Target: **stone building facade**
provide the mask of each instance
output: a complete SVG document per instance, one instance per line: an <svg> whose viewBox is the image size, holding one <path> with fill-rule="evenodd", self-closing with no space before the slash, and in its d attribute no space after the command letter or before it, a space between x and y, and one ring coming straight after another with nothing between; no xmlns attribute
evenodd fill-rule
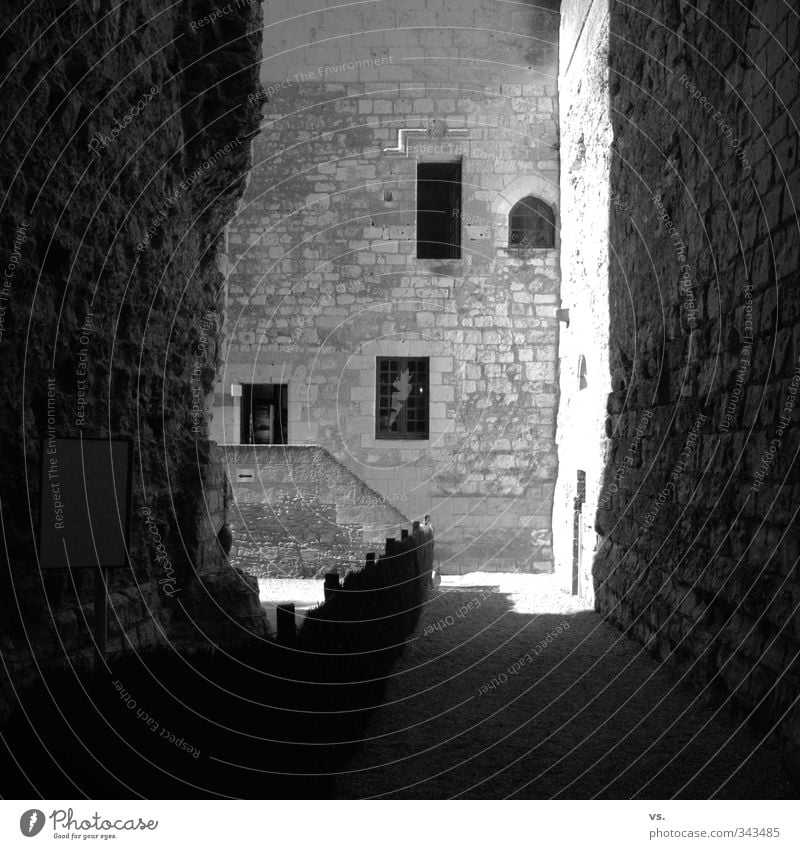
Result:
<svg viewBox="0 0 800 849"><path fill-rule="evenodd" d="M211 434L223 446L253 440L252 398L259 395L272 410L272 441L321 446L410 520L431 514L442 571L481 568L535 571L552 570L552 498L557 466L555 442L559 288L559 188L556 3L486 4L478 0L410 0L401 4L270 3L264 37L262 130L256 141L248 191L229 231L224 369L217 387ZM406 390L426 394L424 437L381 438L379 392L390 378L380 377L381 359L401 371L409 360L427 371ZM446 240L458 244L449 256L419 257L425 224L418 213L430 174L451 174ZM538 198L537 217L550 219L550 240L509 231L513 208L525 198ZM236 535L247 542L247 521L241 521Z"/></svg>

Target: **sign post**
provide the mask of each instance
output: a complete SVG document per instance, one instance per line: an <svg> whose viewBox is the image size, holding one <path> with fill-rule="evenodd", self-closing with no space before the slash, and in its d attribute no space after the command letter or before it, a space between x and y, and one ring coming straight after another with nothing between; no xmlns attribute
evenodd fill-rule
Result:
<svg viewBox="0 0 800 849"><path fill-rule="evenodd" d="M107 587L108 571L103 567L98 567L94 572L94 623L95 659L94 664L96 672L100 670L105 663L107 644Z"/></svg>
<svg viewBox="0 0 800 849"><path fill-rule="evenodd" d="M51 437L42 442L42 463L39 550L40 569L92 569L94 573L94 625L95 667L97 671L104 666L107 643L108 569L127 567L130 528L132 445L131 439L59 438Z"/></svg>

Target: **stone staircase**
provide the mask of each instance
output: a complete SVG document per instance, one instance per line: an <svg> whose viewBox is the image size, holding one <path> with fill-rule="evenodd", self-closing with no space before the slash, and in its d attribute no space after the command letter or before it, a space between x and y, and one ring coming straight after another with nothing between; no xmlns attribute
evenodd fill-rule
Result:
<svg viewBox="0 0 800 849"><path fill-rule="evenodd" d="M366 553L383 546L386 537L395 537L402 526L410 526L411 521L321 446L220 446L233 494L229 517L234 539L230 562L249 573L261 578L290 577L312 578L321 576L329 570L343 574L349 568L363 565Z"/></svg>

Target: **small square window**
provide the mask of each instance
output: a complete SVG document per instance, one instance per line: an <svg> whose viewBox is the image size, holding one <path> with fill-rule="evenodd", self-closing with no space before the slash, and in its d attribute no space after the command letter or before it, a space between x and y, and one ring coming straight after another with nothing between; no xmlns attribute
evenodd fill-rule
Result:
<svg viewBox="0 0 800 849"><path fill-rule="evenodd" d="M241 403L241 444L287 444L288 385L284 384L244 384L242 388Z"/></svg>
<svg viewBox="0 0 800 849"><path fill-rule="evenodd" d="M376 438L389 439L427 439L429 435L429 358L397 358L379 357L376 361L377 374L376 425Z"/></svg>

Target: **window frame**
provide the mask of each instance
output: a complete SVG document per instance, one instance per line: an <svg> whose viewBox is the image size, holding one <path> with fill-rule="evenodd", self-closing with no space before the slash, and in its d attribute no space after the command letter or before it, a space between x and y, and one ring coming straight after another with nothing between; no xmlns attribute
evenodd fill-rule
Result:
<svg viewBox="0 0 800 849"><path fill-rule="evenodd" d="M288 426L288 405L289 385L287 381L280 383L241 383L240 412L240 445L252 446L265 445L289 445ZM275 407L272 423L273 434L277 433L280 441L264 442L256 442L254 431L254 414L257 407L269 403ZM270 398L263 397L269 394Z"/></svg>
<svg viewBox="0 0 800 849"><path fill-rule="evenodd" d="M556 221L555 210L552 205L542 198L535 195L528 195L516 202L512 207L508 216L508 249L517 251L554 249L556 245ZM514 227L514 221L536 220L537 215L541 220L538 235L542 235L541 231L547 226L548 243L544 244L541 240L537 243L525 243L531 234L527 227ZM522 238L520 242L512 242L514 232L522 232ZM525 214L519 210L527 210L528 214ZM546 217L543 213L547 211Z"/></svg>
<svg viewBox="0 0 800 849"><path fill-rule="evenodd" d="M375 383L375 439L386 440L413 440L418 441L430 439L430 356L392 356L376 356L375 369L376 378ZM411 362L418 363L424 363L424 420L425 431L408 431L408 406L404 404L398 415L398 428L397 433L381 429L381 391L383 387L381 365L385 362L397 362L396 370L398 374Z"/></svg>

